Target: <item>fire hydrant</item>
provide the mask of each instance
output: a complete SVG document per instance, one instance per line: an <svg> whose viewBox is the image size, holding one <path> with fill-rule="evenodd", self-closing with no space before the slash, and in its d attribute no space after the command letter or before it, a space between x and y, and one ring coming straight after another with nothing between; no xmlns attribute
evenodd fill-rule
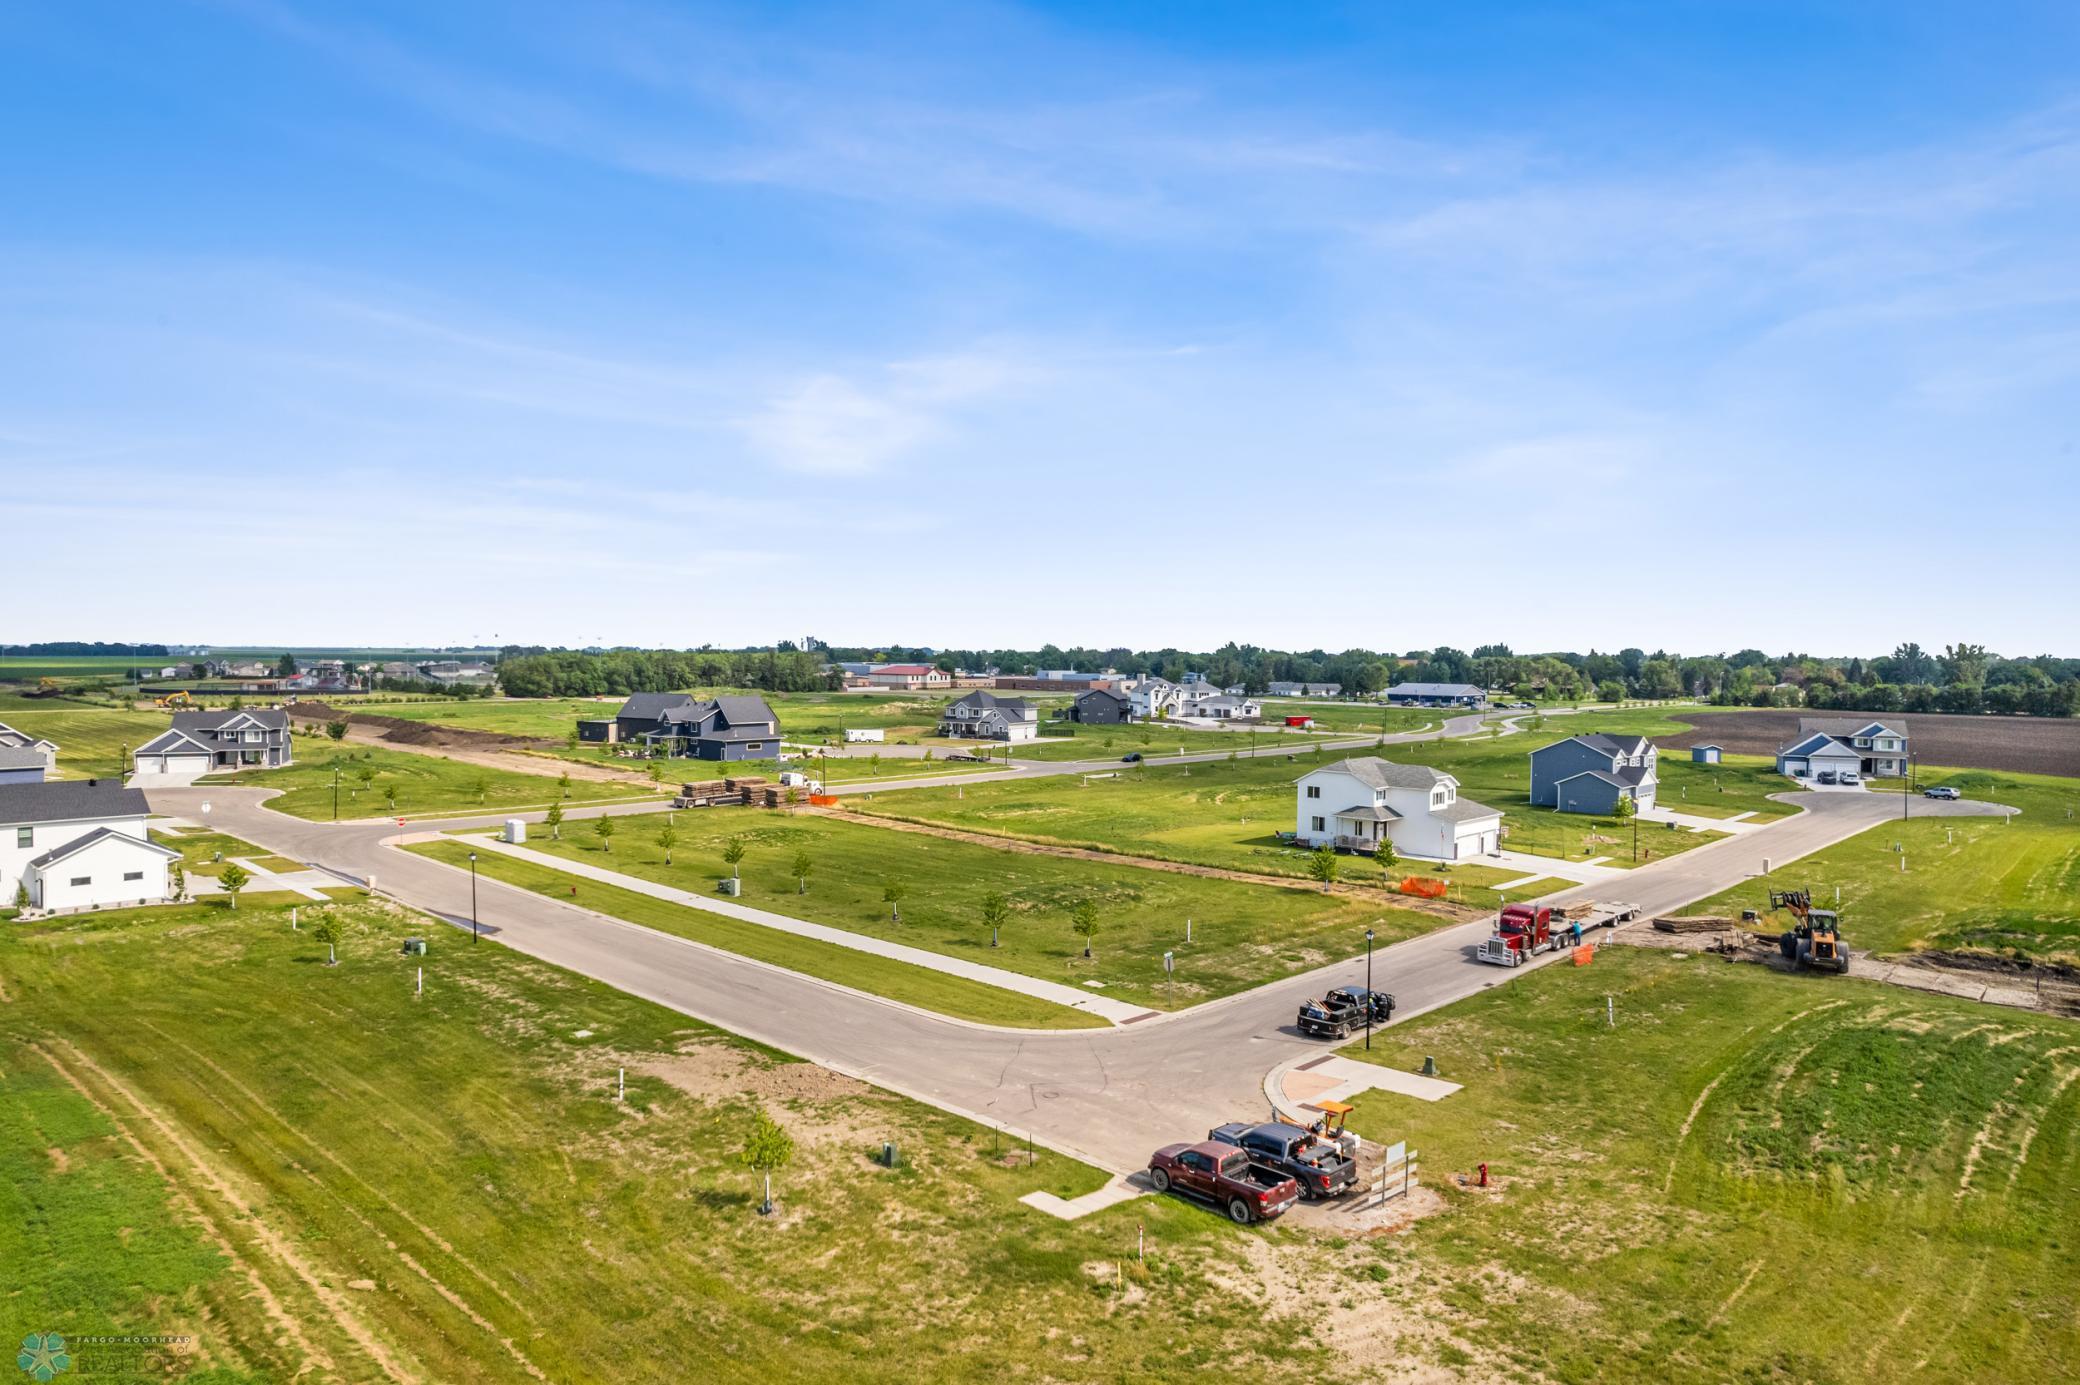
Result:
<svg viewBox="0 0 2080 1385"><path fill-rule="evenodd" d="M1479 1178L1478 1187L1485 1188L1489 1186L1488 1166L1486 1162L1482 1162L1479 1166Z"/></svg>

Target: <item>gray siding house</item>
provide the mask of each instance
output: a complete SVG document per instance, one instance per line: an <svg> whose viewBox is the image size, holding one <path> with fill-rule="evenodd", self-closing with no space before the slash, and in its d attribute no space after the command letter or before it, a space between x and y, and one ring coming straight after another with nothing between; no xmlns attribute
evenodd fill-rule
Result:
<svg viewBox="0 0 2080 1385"><path fill-rule="evenodd" d="M174 713L170 729L142 745L132 754L133 773L146 778L198 774L216 770L282 767L294 762L288 711L279 707L230 711L184 711Z"/></svg>
<svg viewBox="0 0 2080 1385"><path fill-rule="evenodd" d="M1124 695L1107 690L1092 689L1076 696L1071 712L1071 719L1081 724L1100 725L1116 725L1131 721L1131 700Z"/></svg>
<svg viewBox="0 0 2080 1385"><path fill-rule="evenodd" d="M1536 805L1573 813L1606 814L1614 811L1619 800L1630 797L1639 809L1653 808L1657 787L1657 748L1644 737L1594 733L1571 737L1530 752L1531 781L1530 800Z"/></svg>
<svg viewBox="0 0 2080 1385"><path fill-rule="evenodd" d="M941 735L960 738L1022 741L1036 739L1039 729L1037 708L1023 699L999 697L989 691L967 691L947 707L938 729Z"/></svg>
<svg viewBox="0 0 2080 1385"><path fill-rule="evenodd" d="M1777 772L1796 777L1816 775L1823 770L1854 770L1864 777L1899 777L1905 775L1911 748L1905 721L1873 721L1856 718L1799 718L1799 740L1778 750Z"/></svg>
<svg viewBox="0 0 2080 1385"><path fill-rule="evenodd" d="M34 753L40 758L46 770L55 770L59 746L46 739L30 735L0 722L0 749L15 750Z"/></svg>
<svg viewBox="0 0 2080 1385"><path fill-rule="evenodd" d="M642 744L670 755L725 762L777 757L780 737L776 715L764 698L754 695L726 695L700 700L686 693L639 693L630 696L610 724L580 723L583 738ZM610 735L587 734L610 731Z"/></svg>

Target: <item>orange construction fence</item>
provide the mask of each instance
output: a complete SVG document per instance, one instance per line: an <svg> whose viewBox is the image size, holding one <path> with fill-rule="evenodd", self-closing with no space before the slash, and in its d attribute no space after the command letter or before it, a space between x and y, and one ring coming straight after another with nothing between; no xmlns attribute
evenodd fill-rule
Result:
<svg viewBox="0 0 2080 1385"><path fill-rule="evenodd" d="M838 796L827 794L813 794L808 795L808 802L813 806L835 806L838 801Z"/></svg>
<svg viewBox="0 0 2080 1385"><path fill-rule="evenodd" d="M1578 966L1587 966L1592 962L1595 950L1592 945L1583 945L1572 949L1573 965Z"/></svg>
<svg viewBox="0 0 2080 1385"><path fill-rule="evenodd" d="M1399 886L1399 891L1404 894L1430 898L1442 898L1447 894L1448 882L1442 879L1430 877L1410 876L1402 879Z"/></svg>

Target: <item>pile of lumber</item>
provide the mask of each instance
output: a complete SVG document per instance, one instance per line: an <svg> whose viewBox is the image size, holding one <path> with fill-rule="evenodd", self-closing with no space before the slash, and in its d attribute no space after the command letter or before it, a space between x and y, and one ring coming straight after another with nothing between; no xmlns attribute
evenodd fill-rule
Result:
<svg viewBox="0 0 2080 1385"><path fill-rule="evenodd" d="M681 790L684 796L704 799L722 796L733 791L727 780L710 780L712 781L688 782L683 784Z"/></svg>
<svg viewBox="0 0 2080 1385"><path fill-rule="evenodd" d="M764 789L768 782L766 778L758 776L728 778L724 782L729 790L755 793Z"/></svg>
<svg viewBox="0 0 2080 1385"><path fill-rule="evenodd" d="M1720 933L1735 930L1739 926L1734 919L1725 916L1709 915L1685 915L1655 918L1652 922L1653 929L1661 932L1675 934L1693 934Z"/></svg>

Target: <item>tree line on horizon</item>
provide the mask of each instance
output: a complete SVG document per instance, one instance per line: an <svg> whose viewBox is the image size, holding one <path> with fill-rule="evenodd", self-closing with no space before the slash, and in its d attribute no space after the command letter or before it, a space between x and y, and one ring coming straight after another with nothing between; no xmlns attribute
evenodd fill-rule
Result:
<svg viewBox="0 0 2080 1385"><path fill-rule="evenodd" d="M1211 652L1043 647L1036 650L959 650L898 646L838 648L811 639L805 649L789 641L761 650L575 650L511 647L499 664L500 683L511 696L599 696L692 688L741 687L774 692L818 691L840 687L835 662L919 662L949 671L982 670L1029 676L1044 669L1181 679L1188 672L1260 695L1274 682L1336 683L1347 696L1369 696L1403 682L1470 683L1527 698L1620 700L1695 697L1726 706L1802 706L1881 712L1989 712L2057 716L2080 715L2080 660L2046 655L2011 659L1970 643L1947 645L1939 655L1910 642L1875 658L1788 654L1772 656L1752 647L1731 654L1683 655L1662 651L1516 653L1502 643L1478 646L1469 653L1449 647L1394 653L1362 649L1292 652L1231 643Z"/></svg>

